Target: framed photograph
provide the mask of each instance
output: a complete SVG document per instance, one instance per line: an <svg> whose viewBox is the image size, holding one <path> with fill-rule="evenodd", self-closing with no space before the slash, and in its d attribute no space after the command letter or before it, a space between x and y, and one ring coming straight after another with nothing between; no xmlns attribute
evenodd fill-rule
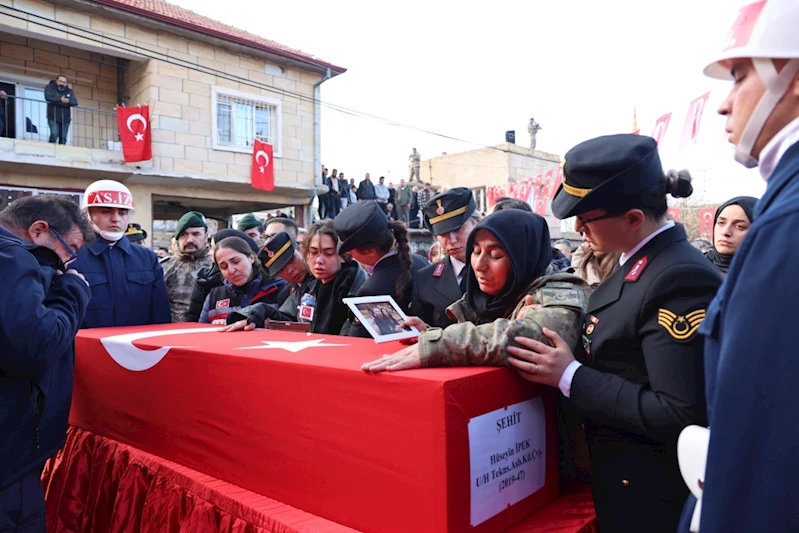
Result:
<svg viewBox="0 0 799 533"><path fill-rule="evenodd" d="M390 295L342 299L347 304L361 323L373 337L376 342L379 343L417 337L420 332L414 327L403 326L403 322L408 319Z"/></svg>

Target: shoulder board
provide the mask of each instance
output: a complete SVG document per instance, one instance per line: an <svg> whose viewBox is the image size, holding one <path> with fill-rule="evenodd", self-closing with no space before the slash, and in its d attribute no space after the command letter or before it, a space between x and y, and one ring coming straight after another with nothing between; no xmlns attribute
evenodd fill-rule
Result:
<svg viewBox="0 0 799 533"><path fill-rule="evenodd" d="M583 290L570 283L562 282L551 282L544 285L540 290L542 307L567 307L576 309L582 311L585 309L587 301Z"/></svg>
<svg viewBox="0 0 799 533"><path fill-rule="evenodd" d="M640 276L643 272L648 264L648 257L646 256L637 261L633 266L623 280L626 281L637 282Z"/></svg>

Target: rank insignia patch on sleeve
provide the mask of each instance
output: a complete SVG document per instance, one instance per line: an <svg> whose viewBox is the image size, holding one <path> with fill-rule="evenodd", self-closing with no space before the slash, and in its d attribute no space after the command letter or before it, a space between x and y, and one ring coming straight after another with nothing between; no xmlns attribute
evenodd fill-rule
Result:
<svg viewBox="0 0 799 533"><path fill-rule="evenodd" d="M661 308L658 312L658 324L664 328L674 339L682 341L690 338L695 334L706 314L706 310L702 309L694 311L685 315L678 315L666 309Z"/></svg>

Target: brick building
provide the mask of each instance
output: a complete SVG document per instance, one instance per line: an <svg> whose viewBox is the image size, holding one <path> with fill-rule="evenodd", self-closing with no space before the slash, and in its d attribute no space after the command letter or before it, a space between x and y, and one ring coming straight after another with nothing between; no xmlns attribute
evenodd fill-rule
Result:
<svg viewBox="0 0 799 533"><path fill-rule="evenodd" d="M220 23L160 0L5 0L0 3L0 88L6 92L6 127L0 139L0 191L3 205L17 196L52 191L77 195L95 179L108 178L124 182L132 191L136 205L135 220L151 233L170 232L171 222L188 210L197 209L223 224L235 213L292 207L301 223L319 184L319 85L346 70L305 53ZM127 164L122 160L114 110L116 105L150 105L153 161ZM59 73L66 74L78 100L66 146L50 144L43 92L45 85ZM251 142L255 136L274 145L275 191L265 192L250 187Z"/></svg>

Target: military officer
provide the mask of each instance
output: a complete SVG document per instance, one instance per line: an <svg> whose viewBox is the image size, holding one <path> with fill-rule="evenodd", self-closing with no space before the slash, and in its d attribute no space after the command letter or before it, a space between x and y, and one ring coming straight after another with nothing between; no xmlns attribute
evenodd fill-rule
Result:
<svg viewBox="0 0 799 533"><path fill-rule="evenodd" d="M466 251L468 236L479 221L476 216L476 204L471 191L467 188L459 187L433 196L424 208L425 221L446 255L443 259L417 271L414 277L414 289L409 313L418 317L430 326L444 328L457 322L455 318L448 316L445 309L461 298L466 291Z"/></svg>
<svg viewBox="0 0 799 533"><path fill-rule="evenodd" d="M601 137L581 143L567 153L564 165L564 180L552 203L553 214L562 219L576 216L575 227L596 252L621 252L618 269L590 295L582 333L583 352L573 355L567 344L554 332L547 333L552 345L517 336L520 347L509 347L509 363L523 371L524 378L559 388L586 420L584 425L591 454L592 485L599 529L602 533L675 532L682 505L689 492L681 477L676 454L678 436L686 425L705 423L703 359L703 338L697 331L722 279L706 258L687 241L684 230L666 219L666 194L685 198L693 192L687 172L671 172L664 177L655 141L650 137L627 134Z"/></svg>

